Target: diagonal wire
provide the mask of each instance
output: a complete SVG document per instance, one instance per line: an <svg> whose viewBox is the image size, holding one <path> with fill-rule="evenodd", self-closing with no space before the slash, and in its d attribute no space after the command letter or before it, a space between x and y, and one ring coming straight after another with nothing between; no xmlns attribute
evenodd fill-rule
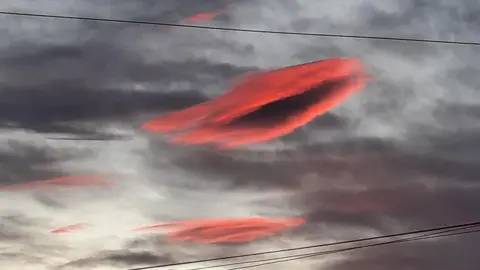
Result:
<svg viewBox="0 0 480 270"><path fill-rule="evenodd" d="M97 22L120 23L143 25L183 28L188 28L202 30L211 30L237 32L242 32L264 34L274 34L281 35L302 36L324 37L335 38L363 39L372 40L378 40L393 41L406 42L429 43L433 44L454 45L480 46L480 42L464 41L439 40L433 39L406 38L362 35L334 34L325 33L307 32L281 31L271 30L236 28L212 26L171 23L135 20L113 19L103 18L60 15L31 13L7 11L0 11L1 16L2 15L18 16L57 19L90 21Z"/></svg>
<svg viewBox="0 0 480 270"><path fill-rule="evenodd" d="M198 260L187 261L167 264L146 266L145 267L131 268L127 270L139 270L156 269L164 267L170 267L190 264L216 261L249 257L279 253L303 250L317 248L340 245L343 244L349 244L368 241L385 239L389 238L405 236L416 234L435 232L439 232L447 230L458 229L462 229L467 228L473 226L480 226L480 222L470 222L472 223L467 223L455 225L426 229L386 235L373 237L329 243L299 247L286 249L282 249L270 251L237 255Z"/></svg>
<svg viewBox="0 0 480 270"><path fill-rule="evenodd" d="M313 253L285 256L274 258L264 259L258 260L254 260L239 262L209 266L197 268L191 268L187 270L196 270L213 269L213 268L229 266L244 264L261 262L276 261L282 259L291 259L295 258L300 259L304 257L304 256L308 256L309 257L315 254L321 255L326 254L335 253L339 251L337 250L333 250L328 251L318 252ZM470 228L479 227L477 226L466 226L466 227L447 230L442 231L429 234L421 236L417 236L408 238L400 239L395 240L395 241L402 240L410 240L430 236L441 235L448 232L451 232L463 230Z"/></svg>
<svg viewBox="0 0 480 270"><path fill-rule="evenodd" d="M242 262L242 264L246 263L250 263L267 261L268 262L246 266L231 268L226 270L239 270L251 268L268 265L279 263L292 261L314 257L318 256L338 253L350 251L360 249L399 243L409 242L429 239L446 237L472 233L480 232L480 229L455 233L443 234L447 231L428 234L426 235L400 239L378 243L366 245L347 248L333 250L320 252L311 253L300 255L296 255L281 257L273 259L269 259L246 262ZM450 231L459 231L467 228L461 229L455 229ZM197 269L210 269L207 267L202 268ZM219 267L221 266L215 266L209 268ZM188 270L194 270L193 268Z"/></svg>

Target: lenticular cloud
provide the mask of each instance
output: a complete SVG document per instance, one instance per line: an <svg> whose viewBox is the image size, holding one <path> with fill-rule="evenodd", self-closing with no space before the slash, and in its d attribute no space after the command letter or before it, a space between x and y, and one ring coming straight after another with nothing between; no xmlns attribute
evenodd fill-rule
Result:
<svg viewBox="0 0 480 270"><path fill-rule="evenodd" d="M301 218L240 218L236 219L223 219L201 220L192 220L179 222L163 223L139 227L133 231L150 231L165 228L169 230L168 237L171 241L188 241L207 244L236 243L244 243L275 234L285 230L299 226L306 221Z"/></svg>
<svg viewBox="0 0 480 270"><path fill-rule="evenodd" d="M323 60L245 76L237 81L228 92L217 98L185 109L158 117L144 124L143 128L151 132L170 134L170 142L180 144L214 144L221 148L231 148L253 143L266 142L290 133L340 104L354 93L362 89L370 79L366 74L360 60L355 58L333 58Z"/></svg>

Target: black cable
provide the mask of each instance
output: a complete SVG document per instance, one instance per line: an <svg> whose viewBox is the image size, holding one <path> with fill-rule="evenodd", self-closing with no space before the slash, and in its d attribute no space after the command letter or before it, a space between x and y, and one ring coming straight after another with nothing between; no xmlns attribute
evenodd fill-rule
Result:
<svg viewBox="0 0 480 270"><path fill-rule="evenodd" d="M254 260L239 262L210 266L195 268L191 268L187 270L200 270L211 269L221 267L237 265L254 263L263 262L268 262L275 263L279 260L283 261L285 259L301 259L305 257L310 257L314 255L321 255L340 252L340 251L345 249L343 249L338 250L334 250L304 254L292 255L266 259ZM398 240L407 241L412 241L416 239L420 240L427 239L427 237L433 237L431 236L439 237L445 233L459 231L471 228L478 227L480 226L467 226L465 227L447 230L431 233L426 235L407 238L395 240L393 241L400 241ZM239 267L234 269L240 269ZM446 236L448 235L443 235ZM262 265L264 264L259 264Z"/></svg>
<svg viewBox="0 0 480 270"><path fill-rule="evenodd" d="M392 244L408 242L430 239L444 237L455 236L472 233L480 232L480 228L476 230L446 234L442 234L444 232L427 235L401 239L378 243L360 246L335 250L320 252L311 253L307 254L292 256L288 256L275 259L268 259L274 261L241 267L231 268L226 270L238 270L251 268L279 263L297 260L318 256L338 253L350 251L365 248L381 246ZM456 229L459 230L464 230L462 229Z"/></svg>
<svg viewBox="0 0 480 270"><path fill-rule="evenodd" d="M133 268L127 270L140 270L155 269L164 267L168 267L191 264L200 263L223 260L242 258L256 256L287 252L309 249L316 248L339 245L344 244L348 244L361 242L375 240L379 240L387 238L398 237L407 235L424 233L454 229L458 229L473 226L480 226L480 222L474 222L468 223L440 227L420 230L400 233L388 235L359 239L342 241L338 242L306 246L294 248L276 250L263 252L221 257L206 259L173 263L167 264L147 266L143 267Z"/></svg>
<svg viewBox="0 0 480 270"><path fill-rule="evenodd" d="M226 270L235 270L252 268L254 267L268 265L278 263L292 261L312 257L329 254L339 253L358 249L372 247L385 245L390 244L406 242L422 240L436 238L452 236L456 236L464 234L480 232L480 228L479 230L470 231L441 235L436 235L425 237L417 237L409 238L380 243L361 246L345 249L329 251L323 252L311 253L307 255L302 255L292 256L275 259L275 261L271 262L252 265L244 267L231 268Z"/></svg>
<svg viewBox="0 0 480 270"><path fill-rule="evenodd" d="M458 41L409 38L389 37L358 35L334 34L307 32L280 31L272 30L250 29L198 25L157 22L133 20L113 19L89 17L85 17L61 15L26 13L22 12L0 11L0 14L7 15L33 17L59 19L78 20L99 22L122 23L145 25L158 26L185 28L208 30L255 33L266 34L291 35L296 36L308 36L321 37L340 38L363 39L397 41L411 42L432 43L450 45L457 45L480 46L480 42Z"/></svg>

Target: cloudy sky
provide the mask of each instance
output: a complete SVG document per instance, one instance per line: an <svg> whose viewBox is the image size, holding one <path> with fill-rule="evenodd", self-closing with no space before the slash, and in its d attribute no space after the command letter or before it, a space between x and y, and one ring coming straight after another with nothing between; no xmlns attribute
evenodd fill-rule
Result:
<svg viewBox="0 0 480 270"><path fill-rule="evenodd" d="M0 196L0 269L117 269L247 253L351 239L479 220L479 197L480 105L479 77L480 47L400 42L275 35L25 17L0 15L0 182L5 185L68 175L106 174L114 186L44 191L2 192ZM480 4L474 0L453 1L449 0L237 0L233 1L201 0L5 0L0 2L0 10L176 23L196 13L223 10L225 14L208 24L227 27L468 41L478 41L480 30ZM139 125L157 115L198 103L223 93L232 79L249 71L277 68L336 56L361 58L376 81L331 112L292 134L276 141L241 150L222 152L196 147L167 145L161 137L139 131ZM480 237L471 235L441 240L397 245L262 267L257 269L408 270L426 269L447 270L475 270L480 263L478 255ZM144 234L129 232L132 228L146 224L190 219L252 217L304 217L307 221L303 227L266 240L238 246L214 246L169 242L162 233ZM84 231L56 235L47 233L53 228L76 223L88 223ZM93 136L113 139L101 141L51 140L60 136Z"/></svg>

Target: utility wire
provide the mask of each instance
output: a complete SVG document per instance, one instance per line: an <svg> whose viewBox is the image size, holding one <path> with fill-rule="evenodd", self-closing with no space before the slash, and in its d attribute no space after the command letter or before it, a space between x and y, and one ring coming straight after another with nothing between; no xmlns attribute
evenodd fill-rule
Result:
<svg viewBox="0 0 480 270"><path fill-rule="evenodd" d="M388 238L405 236L415 234L427 233L441 231L456 229L461 229L468 228L474 226L480 226L480 222L473 222L471 223L467 223L440 227L420 230L406 232L400 233L374 237L351 240L329 243L299 247L286 249L282 249L270 251L231 256L220 257L207 259L189 261L166 264L148 266L128 269L129 270L139 270L156 269L166 267L170 267L191 264L233 259L249 257L279 253L303 250L317 248L339 245L344 244L349 244L367 241L386 239Z"/></svg>
<svg viewBox="0 0 480 270"><path fill-rule="evenodd" d="M307 254L293 256L289 256L278 258L269 262L240 267L230 268L226 270L239 270L251 268L268 265L279 263L292 261L314 257L324 255L333 254L367 248L399 243L409 242L429 239L446 237L472 233L480 232L480 228L476 230L468 231L453 233L446 234L438 233L434 233L429 235L419 236L414 237L395 240L372 244L347 248L340 249L328 251L311 253Z"/></svg>
<svg viewBox="0 0 480 270"><path fill-rule="evenodd" d="M203 30L211 30L237 32L255 33L264 34L270 34L300 36L327 37L332 38L366 39L371 40L380 40L406 42L431 43L433 44L454 45L480 46L480 42L459 41L441 40L429 39L407 38L359 35L335 34L308 32L279 31L273 30L251 29L198 25L171 23L134 20L114 19L90 17L86 17L61 15L30 13L7 11L0 11L1 15L19 16L56 19L89 21L98 22L120 23L144 25L183 28L187 28Z"/></svg>
<svg viewBox="0 0 480 270"><path fill-rule="evenodd" d="M223 264L218 265L195 268L191 268L187 270L200 270L211 269L221 267L254 263L265 262L270 262L267 264L273 264L279 262L288 261L329 254L343 252L360 248L370 247L392 243L406 242L418 240L456 235L466 233L472 233L477 231L461 232L462 233L446 234L445 233L461 231L471 228L475 228L480 226L467 226L465 227L441 231L423 235L400 239L398 239L386 242L371 244L370 245L353 247L326 251L302 254L292 255L266 259L254 260ZM232 270L248 268L257 266L265 265L265 263L261 263L241 268L237 268L229 269L227 270ZM480 229L476 230L480 232Z"/></svg>

